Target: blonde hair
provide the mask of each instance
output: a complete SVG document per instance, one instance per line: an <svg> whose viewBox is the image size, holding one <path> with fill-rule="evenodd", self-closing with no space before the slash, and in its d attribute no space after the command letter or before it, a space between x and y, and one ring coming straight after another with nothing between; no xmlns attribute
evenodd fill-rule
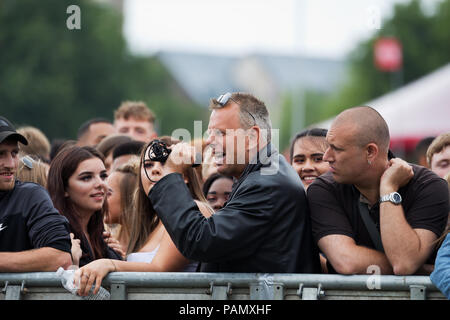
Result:
<svg viewBox="0 0 450 320"><path fill-rule="evenodd" d="M122 118L126 120L130 118L134 118L140 120L144 120L154 124L155 120L155 116L154 114L143 101L124 101L114 113L115 120Z"/></svg>
<svg viewBox="0 0 450 320"><path fill-rule="evenodd" d="M20 160L16 177L19 180L23 182L33 182L38 184L47 189L47 181L49 166L48 164L43 162L39 159L35 160L30 156L27 155L20 158Z"/></svg>
<svg viewBox="0 0 450 320"><path fill-rule="evenodd" d="M116 235L116 239L124 238L129 239L130 235L131 227L131 223L132 218L135 214L134 200L134 196L137 188L137 184L139 171L139 158L132 158L126 163L118 167L113 171L121 174L119 186L120 194L120 207L121 213L119 221L120 227L118 227Z"/></svg>
<svg viewBox="0 0 450 320"><path fill-rule="evenodd" d="M427 150L426 156L428 164L431 166L431 162L432 158L435 153L440 153L443 149L449 145L450 145L450 132L448 132L440 135L434 139L430 145Z"/></svg>
<svg viewBox="0 0 450 320"><path fill-rule="evenodd" d="M48 162L49 160L51 147L48 139L42 131L37 128L30 126L25 126L17 129L17 132L24 136L28 141L28 145L21 145L20 149L22 153L35 156L44 161Z"/></svg>

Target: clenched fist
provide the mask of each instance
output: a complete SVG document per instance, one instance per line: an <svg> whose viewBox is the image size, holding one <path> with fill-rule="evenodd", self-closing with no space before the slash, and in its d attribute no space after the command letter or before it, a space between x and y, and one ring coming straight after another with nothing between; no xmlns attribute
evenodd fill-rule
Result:
<svg viewBox="0 0 450 320"><path fill-rule="evenodd" d="M381 178L380 183L380 195L383 195L398 191L398 189L405 185L410 181L414 174L412 167L405 161L399 158L394 158L389 161L388 165Z"/></svg>

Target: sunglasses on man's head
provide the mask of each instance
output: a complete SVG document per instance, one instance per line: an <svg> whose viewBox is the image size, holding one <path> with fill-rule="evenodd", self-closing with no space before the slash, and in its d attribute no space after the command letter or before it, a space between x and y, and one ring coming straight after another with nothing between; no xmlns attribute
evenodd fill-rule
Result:
<svg viewBox="0 0 450 320"><path fill-rule="evenodd" d="M240 103L239 103L234 99L232 98L232 94L229 92L226 93L221 95L216 99L217 103L218 103L223 107L231 100L241 107ZM252 117L254 124L252 125L256 125L256 121L254 117L250 112L245 109L244 110Z"/></svg>
<svg viewBox="0 0 450 320"><path fill-rule="evenodd" d="M238 103L232 98L232 94L229 92L226 93L221 95L216 99L219 104L223 107L224 106L228 103L230 99L235 102L235 103L239 105L239 103Z"/></svg>

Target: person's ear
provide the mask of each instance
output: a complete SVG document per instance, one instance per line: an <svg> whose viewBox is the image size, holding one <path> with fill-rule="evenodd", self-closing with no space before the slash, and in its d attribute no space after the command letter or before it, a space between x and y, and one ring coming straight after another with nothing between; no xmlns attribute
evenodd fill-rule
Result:
<svg viewBox="0 0 450 320"><path fill-rule="evenodd" d="M378 146L374 143L369 143L366 147L366 153L367 161L369 165L373 163L379 151Z"/></svg>
<svg viewBox="0 0 450 320"><path fill-rule="evenodd" d="M249 149L252 149L257 148L260 141L260 129L258 126L254 126L250 129L249 130L249 136L248 134L249 140Z"/></svg>

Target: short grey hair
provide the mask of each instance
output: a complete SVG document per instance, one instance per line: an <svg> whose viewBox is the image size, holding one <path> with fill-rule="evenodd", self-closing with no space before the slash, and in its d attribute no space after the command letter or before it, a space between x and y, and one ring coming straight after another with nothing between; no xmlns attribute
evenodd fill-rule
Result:
<svg viewBox="0 0 450 320"><path fill-rule="evenodd" d="M261 129L266 131L265 137L267 142L271 142L271 132L272 126L267 107L265 106L264 102L263 102L251 94L248 93L236 92L231 94L231 98L235 103L239 105L240 109L240 124L242 128L247 129L255 125ZM217 99L211 99L210 104L210 108L211 110L224 108L222 107L226 106L220 104Z"/></svg>

